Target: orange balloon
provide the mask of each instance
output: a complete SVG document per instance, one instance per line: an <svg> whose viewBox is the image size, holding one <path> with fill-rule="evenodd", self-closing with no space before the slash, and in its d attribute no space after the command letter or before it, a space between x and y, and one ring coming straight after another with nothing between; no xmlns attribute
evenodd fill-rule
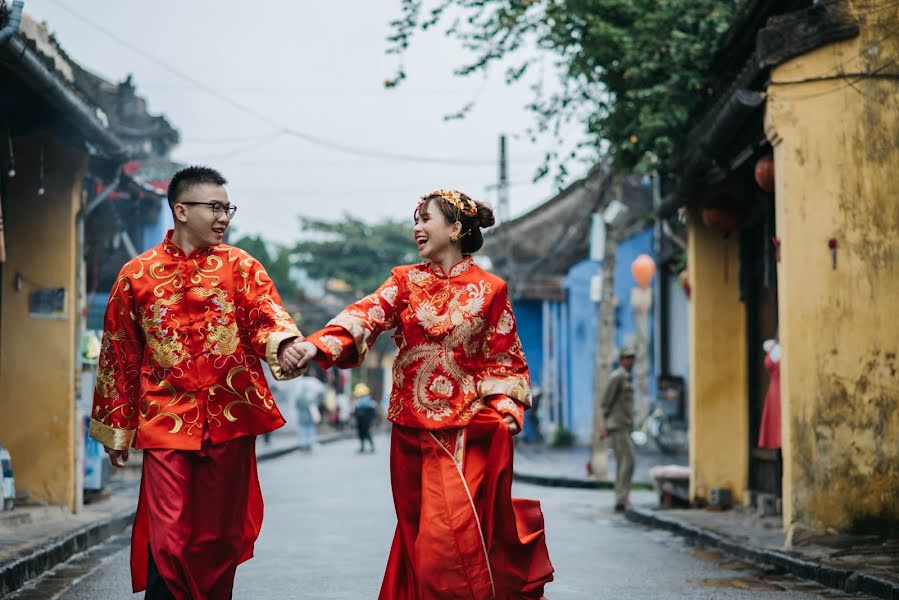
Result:
<svg viewBox="0 0 899 600"><path fill-rule="evenodd" d="M656 265L653 259L649 256L645 254L640 254L633 262L631 266L631 271L634 278L640 288L645 289L648 287L654 276L656 271Z"/></svg>

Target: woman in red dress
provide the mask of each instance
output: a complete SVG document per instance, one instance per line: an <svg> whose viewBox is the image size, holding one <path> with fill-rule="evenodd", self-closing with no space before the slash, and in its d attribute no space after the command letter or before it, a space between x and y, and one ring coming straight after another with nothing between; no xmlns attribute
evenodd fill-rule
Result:
<svg viewBox="0 0 899 600"><path fill-rule="evenodd" d="M383 600L494 599L503 600L540 598L553 573L545 542L542 513L538 501L511 497L513 437L520 430L524 411L531 403L529 376L504 280L478 267L470 256L483 245L482 228L494 225L492 209L455 190L438 190L423 197L415 211L413 235L425 264L394 267L389 278L372 294L345 309L322 330L310 335L299 347L305 362L313 357L325 368L335 365L344 368L359 366L378 334L394 328L398 352L393 369L393 384L387 416L393 422L390 458L392 486L398 522L379 599Z"/></svg>

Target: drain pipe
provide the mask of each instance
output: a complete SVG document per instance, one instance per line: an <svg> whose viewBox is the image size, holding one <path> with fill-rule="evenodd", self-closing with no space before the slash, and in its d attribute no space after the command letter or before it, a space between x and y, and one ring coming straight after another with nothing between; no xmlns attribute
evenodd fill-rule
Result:
<svg viewBox="0 0 899 600"><path fill-rule="evenodd" d="M75 512L80 512L83 506L83 500L84 440L81 436L81 420L84 416L80 410L81 390L80 382L84 365L82 350L82 345L86 324L86 270L84 258L85 234L85 218L113 193L119 186L122 176L120 170L113 181L89 203L84 202L85 191L82 191L82 203L75 217L76 251L76 279L74 296L76 304L75 351L76 403L76 438L77 442L76 453L76 467ZM90 407L86 413L90 415Z"/></svg>

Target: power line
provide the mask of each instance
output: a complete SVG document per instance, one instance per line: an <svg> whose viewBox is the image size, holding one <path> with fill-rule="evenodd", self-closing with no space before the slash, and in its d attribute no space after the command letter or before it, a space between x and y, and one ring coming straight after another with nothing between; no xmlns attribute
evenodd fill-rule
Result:
<svg viewBox="0 0 899 600"><path fill-rule="evenodd" d="M54 4L78 20L109 37L120 45L132 51L191 85L237 110L255 118L275 128L281 133L317 146L356 156L371 158L381 158L395 161L454 165L493 164L493 159L472 159L453 157L439 157L386 152L354 145L314 135L286 126L258 110L239 102L221 93L214 88L194 78L185 72L125 39L67 6L59 0L49 0Z"/></svg>

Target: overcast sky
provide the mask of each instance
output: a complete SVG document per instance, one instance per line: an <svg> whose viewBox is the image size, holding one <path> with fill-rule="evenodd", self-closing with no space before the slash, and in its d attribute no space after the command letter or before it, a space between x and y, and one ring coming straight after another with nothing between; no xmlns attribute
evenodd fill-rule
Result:
<svg viewBox="0 0 899 600"><path fill-rule="evenodd" d="M69 55L88 69L116 82L133 73L138 92L147 98L151 113L164 113L181 132L182 141L172 158L185 163L204 163L220 168L229 180L231 201L240 207L233 225L241 233L260 233L274 241L289 242L296 239L299 214L333 220L348 212L367 220L411 216L418 196L438 187L453 187L495 204L496 160L499 133L508 133L512 217L523 213L552 196L557 187L548 179L535 185L529 182L545 151L556 143L548 137L532 145L523 134L535 121L525 107L533 95L526 82L507 87L498 68L488 77L456 78L452 73L467 57L456 44L437 31L418 36L404 59L409 78L397 89L385 90L382 82L395 73L398 57L385 54L390 19L399 15L399 0L256 1L218 0L25 0L25 11L47 24ZM435 163L354 156L277 132L284 127L370 153L451 159ZM466 119L447 122L442 119L475 98L477 105ZM237 108L234 103L249 107L257 116ZM112 31L121 41L103 33L97 27ZM552 74L550 61L546 61L543 72Z"/></svg>

